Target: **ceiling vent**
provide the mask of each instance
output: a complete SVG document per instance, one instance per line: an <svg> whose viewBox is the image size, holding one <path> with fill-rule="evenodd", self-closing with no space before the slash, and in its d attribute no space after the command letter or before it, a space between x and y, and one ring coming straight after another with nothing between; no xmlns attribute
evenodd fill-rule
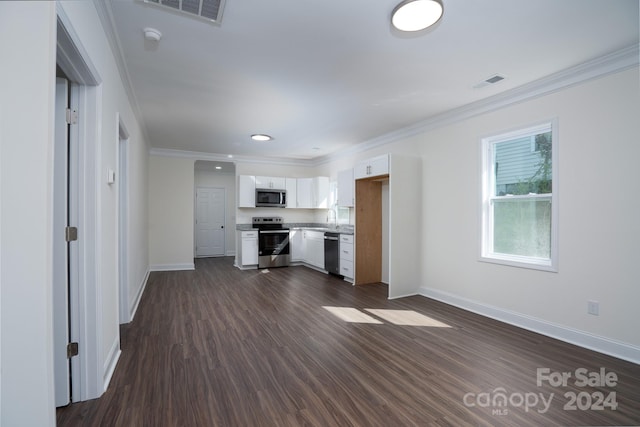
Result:
<svg viewBox="0 0 640 427"><path fill-rule="evenodd" d="M166 9L169 9L204 19L209 22L219 24L221 20L224 7L225 0L137 0L144 3L154 5L160 6Z"/></svg>
<svg viewBox="0 0 640 427"><path fill-rule="evenodd" d="M502 75L496 74L490 77L489 77L473 86L473 88L477 88L476 89L484 87L490 85L495 84L505 79L506 77Z"/></svg>

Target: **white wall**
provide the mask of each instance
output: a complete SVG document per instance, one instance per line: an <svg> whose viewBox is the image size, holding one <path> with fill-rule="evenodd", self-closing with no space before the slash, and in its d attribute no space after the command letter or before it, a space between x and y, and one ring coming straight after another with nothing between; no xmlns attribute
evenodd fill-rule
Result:
<svg viewBox="0 0 640 427"><path fill-rule="evenodd" d="M169 270L194 269L194 159L189 159L155 156L151 156L149 163L149 193L148 198L149 208L149 263L152 270Z"/></svg>
<svg viewBox="0 0 640 427"><path fill-rule="evenodd" d="M97 329L85 333L98 338L94 351L96 371L89 373L97 379L92 397L97 397L102 391L116 362L119 349L117 234L117 219L115 189L106 185L106 170L117 168L116 152L118 140L117 115L121 116L127 125L132 141L131 164L131 220L134 225L146 222L146 160L148 148L131 108L93 2L64 1L60 2L0 2L0 54L6 66L1 67L0 129L2 167L1 252L0 261L2 266L0 359L2 363L0 384L0 425L55 425L55 410L53 401L52 266L52 161L56 44L56 7L61 7L75 36L101 79L101 85L93 92L97 93L98 128L88 143L96 144L97 158L91 160L97 168L98 182L83 182L84 187L96 192L97 205L91 207L96 214L96 239L86 243L95 254L95 273L86 284L87 295L97 294L97 306L85 307L88 313L98 313ZM132 256L129 263L132 282L141 283L147 269L146 228L131 228Z"/></svg>
<svg viewBox="0 0 640 427"><path fill-rule="evenodd" d="M420 135L405 142L424 155L423 197L424 231L422 238L424 250L422 277L423 293L491 311L495 309L507 317L511 316L526 324L530 319L535 327L557 332L556 326L560 326L569 337L574 330L584 332L577 340L588 341L596 337L594 346L613 352L625 352L615 343L622 343L631 347L627 358L640 356L640 336L637 329L640 317L636 304L640 299L639 276L637 266L640 255L640 226L638 220L640 204L635 187L640 181L639 157L640 107L638 69L636 68L503 109ZM479 262L480 157L479 142L481 137L554 117L558 117L559 171L559 273L552 273ZM600 316L587 315L587 300L600 301Z"/></svg>
<svg viewBox="0 0 640 427"><path fill-rule="evenodd" d="M236 178L235 174L223 174L216 171L200 170L196 167L195 174L195 187L224 188L226 193L225 208L225 256L234 256L236 251L235 240L236 210Z"/></svg>
<svg viewBox="0 0 640 427"><path fill-rule="evenodd" d="M3 64L0 68L0 191L2 199L0 218L1 308L0 359L2 364L0 374L0 425L55 426L55 414L53 398L52 283L52 186L53 107L55 74L55 33L56 25L55 2L0 2L0 55Z"/></svg>
<svg viewBox="0 0 640 427"><path fill-rule="evenodd" d="M129 283L133 298L144 283L148 266L146 217L147 169L146 159L149 148L132 108L112 51L93 2L61 1L62 7L102 79L99 100L99 124L98 143L97 190L98 216L97 255L98 271L97 286L100 292L102 316L101 335L103 380L106 385L117 360L119 349L119 304L118 245L117 186L106 184L107 169L117 170L118 162L117 154L119 139L118 116L124 122L129 133L130 155L130 236Z"/></svg>
<svg viewBox="0 0 640 427"><path fill-rule="evenodd" d="M127 274L128 292L126 305L130 316L134 315L148 277L149 270L148 259L148 205L147 201L148 185L148 167L149 145L139 136L135 139L130 136L126 144L128 159L127 177L128 195L128 251L129 261Z"/></svg>

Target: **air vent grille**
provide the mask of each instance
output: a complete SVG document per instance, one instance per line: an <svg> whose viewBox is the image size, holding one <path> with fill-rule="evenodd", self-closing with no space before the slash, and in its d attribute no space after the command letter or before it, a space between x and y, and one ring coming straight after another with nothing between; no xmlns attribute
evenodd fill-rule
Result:
<svg viewBox="0 0 640 427"><path fill-rule="evenodd" d="M171 9L193 16L199 17L211 22L219 24L221 20L225 0L138 0L144 3L154 5L160 6L164 8Z"/></svg>
<svg viewBox="0 0 640 427"><path fill-rule="evenodd" d="M492 77L485 80L486 82L491 84L496 83L504 79L504 77L499 75L496 75Z"/></svg>
<svg viewBox="0 0 640 427"><path fill-rule="evenodd" d="M498 74L496 74L492 76L487 78L473 86L473 87L477 89L480 88L490 85L495 84L505 79L506 77L502 75Z"/></svg>

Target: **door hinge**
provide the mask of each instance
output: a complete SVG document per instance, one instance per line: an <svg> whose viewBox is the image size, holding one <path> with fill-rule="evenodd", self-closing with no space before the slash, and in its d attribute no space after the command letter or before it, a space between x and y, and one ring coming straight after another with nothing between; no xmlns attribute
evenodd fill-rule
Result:
<svg viewBox="0 0 640 427"><path fill-rule="evenodd" d="M67 345L67 357L68 359L78 355L79 352L78 347L78 343L76 342L72 342Z"/></svg>
<svg viewBox="0 0 640 427"><path fill-rule="evenodd" d="M77 234L77 227L74 227L68 226L66 227L65 228L65 238L66 242L76 241L78 239Z"/></svg>
<svg viewBox="0 0 640 427"><path fill-rule="evenodd" d="M71 124L73 125L78 123L78 111L74 109L67 109L66 112L66 120L67 124Z"/></svg>

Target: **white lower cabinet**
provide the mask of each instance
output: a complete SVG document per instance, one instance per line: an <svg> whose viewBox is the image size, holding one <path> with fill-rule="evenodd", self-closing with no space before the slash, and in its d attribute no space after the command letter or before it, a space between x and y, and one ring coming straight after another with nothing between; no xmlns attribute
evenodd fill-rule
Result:
<svg viewBox="0 0 640 427"><path fill-rule="evenodd" d="M290 250L291 262L303 262L305 259L305 255L306 251L305 246L305 241L303 238L303 229L291 229L290 232L289 243L290 241Z"/></svg>
<svg viewBox="0 0 640 427"><path fill-rule="evenodd" d="M258 255L259 251L258 244L258 230L254 231L241 231L241 262L242 266L249 266L258 264Z"/></svg>
<svg viewBox="0 0 640 427"><path fill-rule="evenodd" d="M353 239L353 235L341 234L339 247L340 253L340 274L348 280L354 278L354 265L353 260L354 250Z"/></svg>
<svg viewBox="0 0 640 427"><path fill-rule="evenodd" d="M292 262L302 262L311 266L324 270L324 232L302 229L291 229L289 234L291 259Z"/></svg>
<svg viewBox="0 0 640 427"><path fill-rule="evenodd" d="M324 269L324 232L305 230L303 233L304 237L305 255L305 262L320 269Z"/></svg>

